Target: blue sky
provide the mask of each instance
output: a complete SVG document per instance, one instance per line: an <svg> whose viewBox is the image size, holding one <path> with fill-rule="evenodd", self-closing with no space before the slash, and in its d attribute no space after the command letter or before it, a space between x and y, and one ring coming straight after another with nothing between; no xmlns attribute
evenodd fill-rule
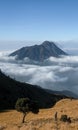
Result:
<svg viewBox="0 0 78 130"><path fill-rule="evenodd" d="M6 41L11 40L9 41L24 40L35 41L52 40L57 41L61 40L65 41L67 40L78 39L78 0L0 0L0 41L2 40Z"/></svg>

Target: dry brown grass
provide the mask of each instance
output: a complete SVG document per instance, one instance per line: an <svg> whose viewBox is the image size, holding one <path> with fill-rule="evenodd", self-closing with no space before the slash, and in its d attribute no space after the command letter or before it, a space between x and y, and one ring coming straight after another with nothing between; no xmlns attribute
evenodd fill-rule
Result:
<svg viewBox="0 0 78 130"><path fill-rule="evenodd" d="M30 112L27 116L24 124L21 123L22 115L22 114L14 110L10 110L5 112L1 112L0 115L0 130L78 130L78 100L77 100L64 99L60 101L52 108L48 109L44 109L40 110L39 114L35 115L31 113ZM65 114L69 116L70 118L71 116L72 123L66 123L62 122L59 120L61 116L61 115ZM58 114L58 121L56 121L54 120L54 116L57 110Z"/></svg>

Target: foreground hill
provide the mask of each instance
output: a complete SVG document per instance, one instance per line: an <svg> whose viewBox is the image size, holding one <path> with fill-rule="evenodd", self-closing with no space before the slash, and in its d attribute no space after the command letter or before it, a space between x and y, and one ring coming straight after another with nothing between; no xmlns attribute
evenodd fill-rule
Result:
<svg viewBox="0 0 78 130"><path fill-rule="evenodd" d="M61 55L67 55L65 52L58 47L56 46L54 42L44 41L42 44L38 45L36 45L28 47L24 47L16 51L9 55L12 56L17 56L17 59L22 60L27 57L32 60L37 61L41 61L41 62L48 58L52 56L55 57L59 57Z"/></svg>
<svg viewBox="0 0 78 130"><path fill-rule="evenodd" d="M35 85L31 85L26 83L21 83L17 81L12 79L8 76L7 76L0 71L0 110L3 109L1 110L6 109L13 109L15 105L15 103L18 98L27 97L33 100L34 100L38 101L39 105L40 108L44 108L48 107L47 108L52 106L59 100L63 98L66 98L66 96L59 95L55 94L51 94L45 90Z"/></svg>
<svg viewBox="0 0 78 130"><path fill-rule="evenodd" d="M52 108L48 109L44 109L40 110L39 114L37 115L35 115L31 113L28 114L26 118L26 123L22 124L21 123L22 114L13 110L0 113L0 126L5 130L78 130L78 111L77 113L78 109L78 100L64 99L56 103L56 105ZM68 115L67 116L71 118L71 123L64 122L60 121L61 114L62 115L64 114ZM54 120L54 116L56 112L56 110L58 114L57 115L58 120L56 121Z"/></svg>

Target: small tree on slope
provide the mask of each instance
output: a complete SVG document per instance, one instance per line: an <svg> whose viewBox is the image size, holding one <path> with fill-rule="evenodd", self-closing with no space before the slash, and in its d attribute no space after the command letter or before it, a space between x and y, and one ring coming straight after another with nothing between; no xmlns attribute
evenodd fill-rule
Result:
<svg viewBox="0 0 78 130"><path fill-rule="evenodd" d="M22 122L23 124L25 122L25 118L26 116L30 111L36 114L39 112L39 108L36 101L32 101L28 98L19 98L16 103L15 106L16 110L23 113L23 117Z"/></svg>

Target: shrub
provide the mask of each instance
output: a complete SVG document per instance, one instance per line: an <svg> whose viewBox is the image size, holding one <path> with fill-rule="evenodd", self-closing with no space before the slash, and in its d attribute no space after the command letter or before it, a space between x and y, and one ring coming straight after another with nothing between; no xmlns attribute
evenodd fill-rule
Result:
<svg viewBox="0 0 78 130"><path fill-rule="evenodd" d="M70 117L69 117L66 115L61 115L61 116L60 120L64 122L68 122L71 123L71 121Z"/></svg>

